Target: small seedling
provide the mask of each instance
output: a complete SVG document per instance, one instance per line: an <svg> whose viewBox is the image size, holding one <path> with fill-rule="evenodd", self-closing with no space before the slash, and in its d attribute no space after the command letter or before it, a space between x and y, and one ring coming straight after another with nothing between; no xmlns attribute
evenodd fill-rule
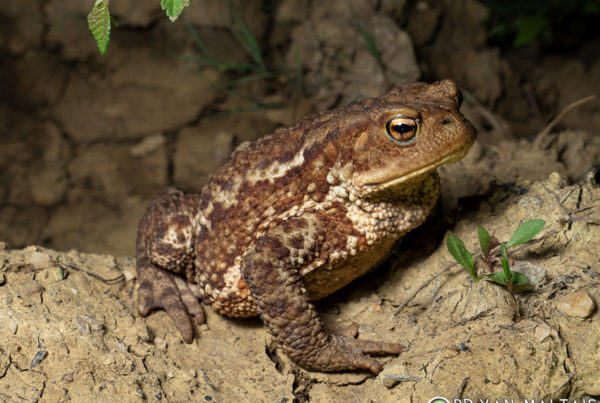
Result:
<svg viewBox="0 0 600 403"><path fill-rule="evenodd" d="M475 282L482 278L486 278L493 282L506 286L514 300L515 288L521 288L529 283L528 278L522 274L509 269L514 262L508 257L508 248L528 242L541 231L545 224L545 220L535 219L521 224L506 243L500 243L496 237L492 236L482 227L478 225L478 237L481 248L481 254L475 262L472 255L466 248L462 240L454 235L449 235L447 239L447 246L449 251L458 263L461 264ZM478 268L483 268L487 269L488 273L477 274ZM502 271L494 272L494 265L501 265ZM498 251L496 246L500 246L500 256L496 255Z"/></svg>

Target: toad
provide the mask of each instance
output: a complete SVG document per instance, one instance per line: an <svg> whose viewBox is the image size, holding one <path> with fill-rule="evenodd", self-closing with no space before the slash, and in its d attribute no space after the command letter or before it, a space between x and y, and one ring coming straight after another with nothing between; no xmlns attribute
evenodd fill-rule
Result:
<svg viewBox="0 0 600 403"><path fill-rule="evenodd" d="M461 96L453 81L445 80L430 84L420 82L401 86L382 96L356 102L338 110L312 115L255 141L242 143L212 176L199 195L171 188L163 191L150 204L139 225L136 250L139 287L137 301L139 315L146 316L154 308L166 309L186 343L193 341L192 317L200 324L206 321L199 300L221 314L232 317L260 316L278 347L299 365L311 370L328 371L367 369L376 374L382 370L382 364L370 355L401 353L400 344L355 339L356 325L338 334L328 332L311 301L320 299L343 287L381 262L398 239L424 222L439 197L438 166L460 160L477 137L474 128L460 113Z"/></svg>

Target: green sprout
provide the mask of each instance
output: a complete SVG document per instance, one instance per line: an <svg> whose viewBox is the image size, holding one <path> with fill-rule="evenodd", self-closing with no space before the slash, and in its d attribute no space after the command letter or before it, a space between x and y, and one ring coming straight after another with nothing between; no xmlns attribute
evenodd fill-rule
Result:
<svg viewBox="0 0 600 403"><path fill-rule="evenodd" d="M514 291L521 289L529 283L528 278L524 275L510 269L513 262L508 256L508 248L529 242L532 238L540 232L545 225L545 221L540 219L534 219L521 224L506 243L500 243L496 237L490 235L483 227L479 226L477 230L479 242L481 249L481 257L475 262L472 255L466 248L462 240L454 235L449 235L447 239L447 246L450 253L460 265L461 264L475 282L479 281L482 277L494 282L506 286L514 300ZM488 269L489 273L478 274L477 266ZM494 271L494 265L501 265L502 271ZM496 256L498 245L500 248L500 256Z"/></svg>

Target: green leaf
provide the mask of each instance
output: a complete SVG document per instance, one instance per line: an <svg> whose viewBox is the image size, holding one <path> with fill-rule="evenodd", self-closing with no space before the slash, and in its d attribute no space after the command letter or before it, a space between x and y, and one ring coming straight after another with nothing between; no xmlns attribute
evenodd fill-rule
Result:
<svg viewBox="0 0 600 403"><path fill-rule="evenodd" d="M514 271L510 271L510 275L512 279L512 283L517 291L527 289L526 286L529 285L529 280L526 276L521 273ZM507 284L506 277L504 272L497 272L489 274L484 274L484 277L486 277L490 280L498 284L506 286Z"/></svg>
<svg viewBox="0 0 600 403"><path fill-rule="evenodd" d="M507 247L509 247L525 243L532 239L536 235L541 231L545 224L545 221L541 219L534 219L521 224L513 234L510 239L506 244Z"/></svg>
<svg viewBox="0 0 600 403"><path fill-rule="evenodd" d="M472 256L466 248L463 242L459 238L454 235L449 235L447 239L447 247L449 251L458 263L462 265L465 269L470 274L474 281L477 281L478 279L474 271L474 265Z"/></svg>
<svg viewBox="0 0 600 403"><path fill-rule="evenodd" d="M489 234L482 226L478 226L477 230L478 232L478 237L481 248L482 253L485 257L486 256L490 243L490 238Z"/></svg>
<svg viewBox="0 0 600 403"><path fill-rule="evenodd" d="M358 30L364 41L367 48L371 54L376 60L380 65L383 65L381 55L377 47L374 37L363 25L359 19L355 17L355 23Z"/></svg>
<svg viewBox="0 0 600 403"><path fill-rule="evenodd" d="M502 254L501 263L503 268L504 274L507 280L511 279L510 269L506 246L503 242L500 246L501 246L501 250Z"/></svg>
<svg viewBox="0 0 600 403"><path fill-rule="evenodd" d="M542 32L549 28L550 22L547 18L541 15L534 15L536 16L527 17L522 19L517 23L518 27L517 35L514 41L514 46L518 46L526 44L530 42L540 36Z"/></svg>
<svg viewBox="0 0 600 403"><path fill-rule="evenodd" d="M99 50L102 55L105 54L110 39L111 19L110 13L108 7L108 0L96 0L94 5L87 17L88 26L97 44Z"/></svg>
<svg viewBox="0 0 600 403"><path fill-rule="evenodd" d="M184 8L190 6L190 0L161 0L161 7L165 11L171 22L175 22L182 12Z"/></svg>

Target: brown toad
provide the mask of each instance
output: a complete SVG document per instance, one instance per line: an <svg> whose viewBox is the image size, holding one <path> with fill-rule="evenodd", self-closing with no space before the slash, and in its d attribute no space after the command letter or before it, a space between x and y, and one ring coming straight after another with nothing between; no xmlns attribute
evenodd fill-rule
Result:
<svg viewBox="0 0 600 403"><path fill-rule="evenodd" d="M366 354L400 353L399 344L356 340L349 333L334 335L327 332L311 301L327 296L362 275L381 261L398 238L424 222L438 198L439 184L436 168L442 164L458 161L464 156L476 137L473 127L459 112L460 96L453 81L445 80L433 84L415 83L402 86L380 97L366 99L338 110L313 115L254 142L241 144L213 175L199 195L168 188L152 201L140 223L137 237L138 311L144 317L153 308L165 308L187 343L194 338L190 314L201 324L205 319L198 298L223 315L242 317L260 315L278 346L299 365L313 370L328 371L365 368L377 373L382 370L381 364Z"/></svg>

